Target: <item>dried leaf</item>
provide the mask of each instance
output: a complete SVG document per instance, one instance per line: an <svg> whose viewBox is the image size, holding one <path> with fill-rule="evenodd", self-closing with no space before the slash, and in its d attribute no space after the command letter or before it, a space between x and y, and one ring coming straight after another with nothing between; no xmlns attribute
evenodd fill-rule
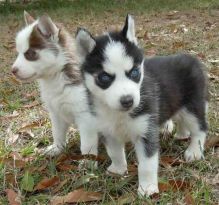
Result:
<svg viewBox="0 0 219 205"><path fill-rule="evenodd" d="M71 192L64 196L54 196L51 200L51 205L58 205L68 203L88 202L95 201L100 201L102 198L102 194L97 192L92 192L84 191L83 189L79 189L72 192Z"/></svg>
<svg viewBox="0 0 219 205"><path fill-rule="evenodd" d="M188 191L185 195L185 199L183 200L185 200L185 204L188 205L195 205L195 202L192 196Z"/></svg>
<svg viewBox="0 0 219 205"><path fill-rule="evenodd" d="M17 131L19 132L23 132L28 131L32 128L38 127L43 125L48 121L44 120L39 120L35 121L29 124L26 124L26 123L22 125L22 127Z"/></svg>
<svg viewBox="0 0 219 205"><path fill-rule="evenodd" d="M54 194L60 191L60 190L69 180L69 178L66 178L66 179L59 183L58 186L53 189L52 192Z"/></svg>
<svg viewBox="0 0 219 205"><path fill-rule="evenodd" d="M10 189L6 189L5 192L6 192L9 203L9 205L21 205L21 200L18 194L18 192L17 194L14 190Z"/></svg>
<svg viewBox="0 0 219 205"><path fill-rule="evenodd" d="M118 205L131 204L134 202L135 198L135 196L131 194L125 194L127 195L123 195L119 197L116 204Z"/></svg>
<svg viewBox="0 0 219 205"><path fill-rule="evenodd" d="M211 137L209 138L206 143L205 147L208 148L215 147L219 147L219 135L215 135L217 136Z"/></svg>
<svg viewBox="0 0 219 205"><path fill-rule="evenodd" d="M172 189L178 191L176 190L181 191L187 190L191 188L191 184L187 181L177 180L169 180L169 183Z"/></svg>
<svg viewBox="0 0 219 205"><path fill-rule="evenodd" d="M77 170L78 168L78 166L73 165L69 164L61 163L59 164L58 164L56 168L60 171L66 171L73 170Z"/></svg>
<svg viewBox="0 0 219 205"><path fill-rule="evenodd" d="M23 106L21 107L27 109L32 108L41 104L36 100L34 101L29 104Z"/></svg>
<svg viewBox="0 0 219 205"><path fill-rule="evenodd" d="M0 120L9 120L15 118L19 116L19 113L17 111L13 111L13 113L11 114L0 117Z"/></svg>
<svg viewBox="0 0 219 205"><path fill-rule="evenodd" d="M55 176L51 178L50 179L46 178L39 182L34 189L35 190L39 190L37 191L42 190L43 190L55 185L59 183L60 180L58 176Z"/></svg>
<svg viewBox="0 0 219 205"><path fill-rule="evenodd" d="M169 165L172 166L177 166L183 163L186 163L184 161L179 159L180 158L176 158L169 156L162 156L160 161L161 165L163 165L165 167Z"/></svg>

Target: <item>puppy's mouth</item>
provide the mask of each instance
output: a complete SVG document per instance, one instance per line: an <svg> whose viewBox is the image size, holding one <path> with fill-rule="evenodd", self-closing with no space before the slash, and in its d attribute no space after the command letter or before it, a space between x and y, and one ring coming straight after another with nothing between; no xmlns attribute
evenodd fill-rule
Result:
<svg viewBox="0 0 219 205"><path fill-rule="evenodd" d="M38 74L35 73L29 77L24 78L18 75L15 75L16 77L17 78L23 82L30 82L36 79L36 75Z"/></svg>

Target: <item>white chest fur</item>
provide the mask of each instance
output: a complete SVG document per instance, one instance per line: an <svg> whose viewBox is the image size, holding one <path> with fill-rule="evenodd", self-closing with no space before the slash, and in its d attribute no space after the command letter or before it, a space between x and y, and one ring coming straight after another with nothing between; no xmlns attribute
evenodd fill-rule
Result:
<svg viewBox="0 0 219 205"><path fill-rule="evenodd" d="M109 109L105 106L101 105L103 106L97 106L98 108L97 113L98 123L98 127L100 131L101 132L107 137L111 137L115 138L120 141L126 142L128 141L132 141L134 142L137 138L141 136L141 137L144 136L148 128L148 123L149 115L144 115L134 118L130 117L130 116L127 112L117 111Z"/></svg>
<svg viewBox="0 0 219 205"><path fill-rule="evenodd" d="M59 75L52 79L42 80L39 81L40 85L41 95L42 99L50 113L55 113L59 115L62 119L69 123L71 123L76 119L83 117L83 113L88 113L89 109L87 102L86 91L83 85L84 84L74 85L67 84L62 75Z"/></svg>

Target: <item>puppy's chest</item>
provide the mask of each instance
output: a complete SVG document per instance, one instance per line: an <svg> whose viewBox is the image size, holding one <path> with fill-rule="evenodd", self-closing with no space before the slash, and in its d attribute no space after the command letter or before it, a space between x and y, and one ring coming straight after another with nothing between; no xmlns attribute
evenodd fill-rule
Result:
<svg viewBox="0 0 219 205"><path fill-rule="evenodd" d="M139 137L145 135L146 132L148 128L148 118L150 118L146 115L141 116L137 118L131 118L128 113L114 113L107 111L101 111L103 112L98 112L99 126L101 130L100 131L107 137L113 137L125 142L129 141L133 141L137 139Z"/></svg>
<svg viewBox="0 0 219 205"><path fill-rule="evenodd" d="M70 87L63 87L63 89L46 90L42 91L42 98L46 105L49 111L57 114L69 122L73 122L75 118L79 117L81 112L82 113L88 110L88 106L86 100L86 96L84 90L80 87L72 87L68 86Z"/></svg>

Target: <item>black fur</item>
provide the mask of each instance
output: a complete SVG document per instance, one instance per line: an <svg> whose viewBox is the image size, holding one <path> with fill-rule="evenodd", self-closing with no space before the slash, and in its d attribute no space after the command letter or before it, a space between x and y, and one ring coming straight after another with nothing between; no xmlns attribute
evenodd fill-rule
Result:
<svg viewBox="0 0 219 205"><path fill-rule="evenodd" d="M205 105L207 98L206 80L203 71L203 66L196 58L186 54L178 54L180 55L175 55L163 57L156 57L148 59L145 59L144 65L145 71L144 75L145 77L143 81L141 89L144 96L149 96L142 100L145 106L140 106L140 109L135 109L131 116L137 116L148 113L150 109L147 102L157 98L159 106L159 124L163 123L170 118L180 109L184 106L189 111L195 115L199 121L201 130L207 130L207 125L205 119Z"/></svg>

